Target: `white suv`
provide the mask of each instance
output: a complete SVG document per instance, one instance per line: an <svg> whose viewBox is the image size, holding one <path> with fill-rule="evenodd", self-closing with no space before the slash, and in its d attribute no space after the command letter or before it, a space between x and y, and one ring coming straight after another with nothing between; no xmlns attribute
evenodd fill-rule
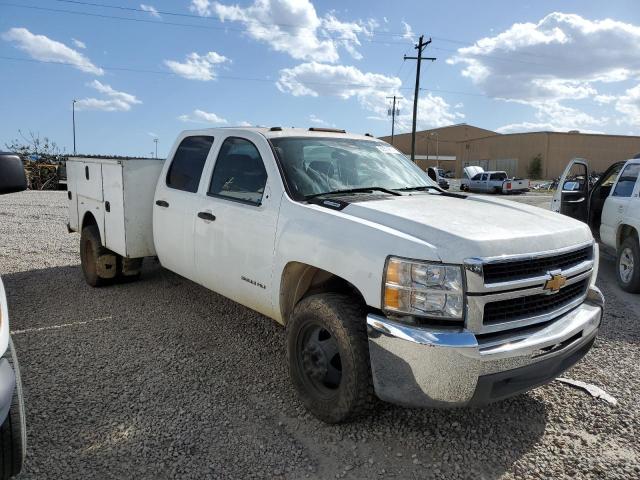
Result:
<svg viewBox="0 0 640 480"><path fill-rule="evenodd" d="M560 187L556 192L552 201L552 210L583 221L589 225L594 235L604 245L616 250L616 272L619 285L628 292L640 293L640 242L639 238L640 226L640 157L615 163L591 186L589 180L589 167L584 159L574 159L568 165L559 182Z"/></svg>

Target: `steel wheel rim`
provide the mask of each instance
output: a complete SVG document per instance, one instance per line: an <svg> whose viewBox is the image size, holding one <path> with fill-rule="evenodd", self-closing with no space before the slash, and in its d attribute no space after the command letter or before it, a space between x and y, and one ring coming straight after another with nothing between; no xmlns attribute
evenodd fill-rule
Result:
<svg viewBox="0 0 640 480"><path fill-rule="evenodd" d="M630 248L627 247L621 252L618 266L619 272L620 277L624 283L628 283L631 281L634 271L634 263L633 254Z"/></svg>
<svg viewBox="0 0 640 480"><path fill-rule="evenodd" d="M340 355L336 340L329 330L318 324L312 323L303 328L298 335L297 362L299 370L306 386L325 399L335 396L342 379L342 368Z"/></svg>

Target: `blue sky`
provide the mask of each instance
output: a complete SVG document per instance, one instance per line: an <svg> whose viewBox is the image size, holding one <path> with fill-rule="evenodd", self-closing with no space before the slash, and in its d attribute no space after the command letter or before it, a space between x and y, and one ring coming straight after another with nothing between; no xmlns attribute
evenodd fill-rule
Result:
<svg viewBox="0 0 640 480"><path fill-rule="evenodd" d="M397 131L409 130L415 62L402 62L403 54L414 55L413 42L421 32L434 38L425 55L439 57L434 64L424 64L418 127L425 128L463 122L503 132L534 130L570 130L640 135L640 10L636 1L513 1L455 2L412 1L376 2L355 1L263 0L244 2L196 0L146 0L142 3L119 0L95 0L90 3L124 8L110 8L66 0L0 0L0 61L3 67L0 88L3 113L0 117L0 146L30 130L51 138L68 151L72 151L71 102L76 99L77 142L78 152L148 156L157 135L160 157L166 153L180 129L238 125L332 126L381 135L390 133L386 96L394 94L404 96Z"/></svg>

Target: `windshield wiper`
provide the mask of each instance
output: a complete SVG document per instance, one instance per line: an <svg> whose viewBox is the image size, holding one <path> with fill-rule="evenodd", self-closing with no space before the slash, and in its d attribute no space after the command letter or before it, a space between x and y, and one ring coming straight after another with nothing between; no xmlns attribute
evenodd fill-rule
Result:
<svg viewBox="0 0 640 480"><path fill-rule="evenodd" d="M439 192L440 188L439 187L428 185L423 186L407 187L395 189L393 190L400 191L421 191L433 189L434 190L438 190Z"/></svg>
<svg viewBox="0 0 640 480"><path fill-rule="evenodd" d="M383 192L392 195L397 196L402 195L396 191L388 189L381 187L366 187L364 188L358 188L338 190L314 194L306 195L305 198L307 200L327 195L341 194L362 193L377 191Z"/></svg>

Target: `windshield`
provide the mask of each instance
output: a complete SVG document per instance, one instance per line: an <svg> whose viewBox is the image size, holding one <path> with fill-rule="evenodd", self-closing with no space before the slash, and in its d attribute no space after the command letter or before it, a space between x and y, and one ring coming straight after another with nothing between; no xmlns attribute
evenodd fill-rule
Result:
<svg viewBox="0 0 640 480"><path fill-rule="evenodd" d="M435 185L423 171L415 165L403 154L389 145L373 141L352 139L301 137L284 137L270 139L282 166L287 182L294 192L295 197L301 199L314 195L352 189L380 188L389 190L425 187L430 187Z"/></svg>

